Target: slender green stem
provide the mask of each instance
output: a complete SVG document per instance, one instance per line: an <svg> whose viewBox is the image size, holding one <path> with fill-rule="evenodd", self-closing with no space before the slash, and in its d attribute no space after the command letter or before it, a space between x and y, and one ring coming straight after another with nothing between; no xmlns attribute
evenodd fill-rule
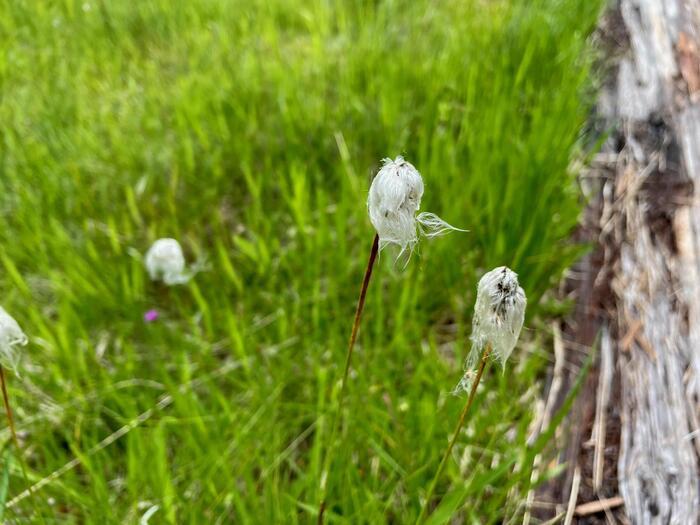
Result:
<svg viewBox="0 0 700 525"><path fill-rule="evenodd" d="M365 302L366 294L379 248L379 236L375 233L361 288L346 356L345 365L341 386L331 426L331 438L325 456L319 484L321 493L321 501L317 521L318 525L322 525L326 506L327 480L335 448L336 435L342 424L342 410L353 352L360 324L361 317Z"/></svg>
<svg viewBox="0 0 700 525"><path fill-rule="evenodd" d="M432 481L427 496L415 525L419 525L426 519L429 506L438 481L448 461L453 448L466 419L467 415L475 397L476 391L488 360L491 350L491 346L487 345L482 354L480 364L475 378L472 384L468 398L448 446L443 456L437 471Z"/></svg>

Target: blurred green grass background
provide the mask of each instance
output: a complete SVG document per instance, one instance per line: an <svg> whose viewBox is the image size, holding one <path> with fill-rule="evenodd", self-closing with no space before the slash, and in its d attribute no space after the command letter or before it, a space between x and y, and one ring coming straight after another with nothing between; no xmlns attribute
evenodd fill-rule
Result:
<svg viewBox="0 0 700 525"><path fill-rule="evenodd" d="M330 478L328 523L412 523L464 400L450 395L469 347L470 317L476 283L483 271L505 263L518 272L530 301L526 334L505 375L493 369L454 457L437 493L451 493L432 522L513 523L522 515L535 451L527 439L549 354L546 333L537 329L552 313L551 300L541 300L582 250L568 241L583 205L570 165L584 156L587 140L582 132L594 97L590 36L602 4L601 0L333 1L25 1L9 0L0 11L0 287L3 304L30 335L19 378L11 378L11 391L32 482L78 456L82 464L6 510L6 520L59 523L134 523L151 511L150 523L313 523L318 502L318 479L328 428L327 413L337 389L359 286L373 234L366 213L366 190L383 157L402 154L422 172L426 188L422 207L471 232L423 242L404 272L394 266L391 253L383 253L370 289L347 398L343 447ZM169 288L149 282L141 258L153 240L163 236L179 238L190 262L206 260L209 268L184 286ZM174 400L120 439L91 456L89 448L154 405L164 393ZM16 463L10 472L9 500L26 487ZM145 325L142 314L151 307L161 311L160 321Z"/></svg>

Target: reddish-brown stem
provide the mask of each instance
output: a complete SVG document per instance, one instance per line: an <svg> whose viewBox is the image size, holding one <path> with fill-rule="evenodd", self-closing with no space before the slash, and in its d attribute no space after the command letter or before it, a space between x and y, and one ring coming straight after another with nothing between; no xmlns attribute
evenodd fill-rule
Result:
<svg viewBox="0 0 700 525"><path fill-rule="evenodd" d="M379 236L375 234L363 280L357 305L346 357L340 392L339 393L336 409L331 428L331 439L328 446L323 464L320 482L321 496L321 501L317 521L318 525L322 525L326 506L326 494L327 478L332 457L332 452L335 447L335 441L341 415L354 347L359 329L361 317L365 302L366 295L373 269L379 249Z"/></svg>
<svg viewBox="0 0 700 525"><path fill-rule="evenodd" d="M2 392L4 406L12 439L16 448L18 458L24 479L25 483L29 486L29 482L20 446L15 427L13 413L9 401L9 397L7 389L4 368L0 364L0 388Z"/></svg>
<svg viewBox="0 0 700 525"><path fill-rule="evenodd" d="M0 387L2 390L3 400L6 414L12 438L19 452L19 442L16 433L14 422L13 414L10 406L5 377L4 369L0 364Z"/></svg>

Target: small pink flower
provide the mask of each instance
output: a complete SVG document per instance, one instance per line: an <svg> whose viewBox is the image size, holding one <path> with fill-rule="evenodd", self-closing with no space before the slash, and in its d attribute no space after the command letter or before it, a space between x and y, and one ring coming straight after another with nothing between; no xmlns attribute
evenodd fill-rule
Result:
<svg viewBox="0 0 700 525"><path fill-rule="evenodd" d="M154 309L150 309L144 313L144 321L147 323L153 322L157 320L159 316L158 310Z"/></svg>

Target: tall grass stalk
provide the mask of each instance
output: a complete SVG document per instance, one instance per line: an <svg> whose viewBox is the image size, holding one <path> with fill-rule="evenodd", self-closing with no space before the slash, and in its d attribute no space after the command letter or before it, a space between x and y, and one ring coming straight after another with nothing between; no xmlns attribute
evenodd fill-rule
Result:
<svg viewBox="0 0 700 525"><path fill-rule="evenodd" d="M468 397L450 441L439 466L433 478L424 503L422 506L421 511L416 521L416 525L420 525L427 518L428 509L438 481L446 465L461 430L465 422L468 413L475 397L476 391L479 384L489 358L492 348L490 344L487 344L482 354L480 364L470 390Z"/></svg>
<svg viewBox="0 0 700 525"><path fill-rule="evenodd" d="M333 460L333 454L336 449L335 443L338 430L342 428L342 411L353 352L359 328L367 291L379 248L379 235L375 233L359 296L347 352L341 386L334 412L333 421L331 427L331 436L325 456L319 483L321 495L317 522L319 525L323 523L326 504L328 474Z"/></svg>

